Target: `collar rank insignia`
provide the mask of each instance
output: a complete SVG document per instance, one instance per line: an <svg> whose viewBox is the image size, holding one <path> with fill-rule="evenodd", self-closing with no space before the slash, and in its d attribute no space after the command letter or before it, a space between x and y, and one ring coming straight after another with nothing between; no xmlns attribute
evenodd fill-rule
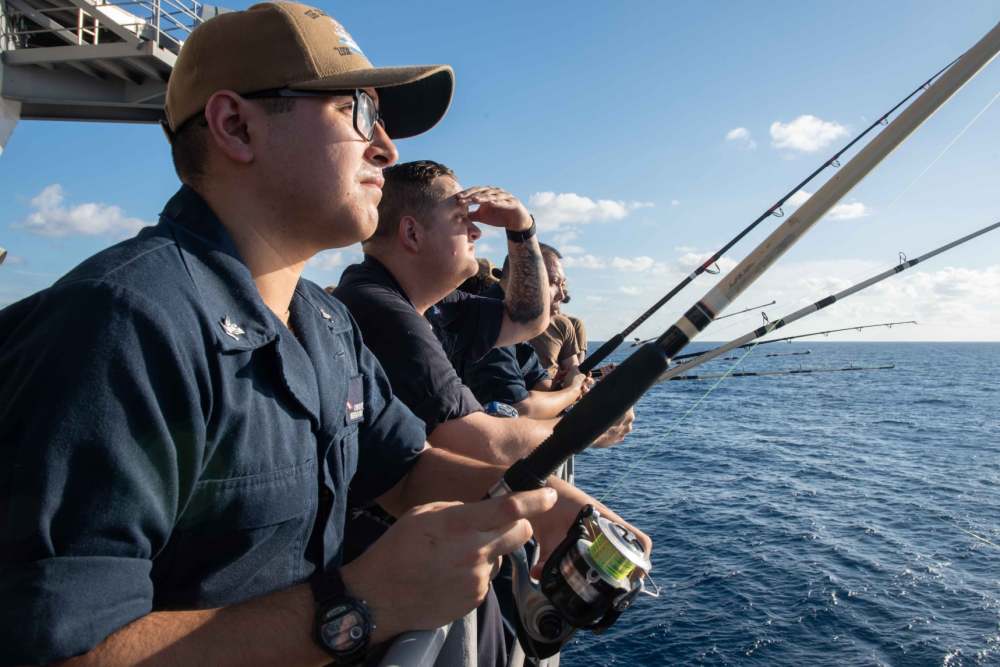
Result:
<svg viewBox="0 0 1000 667"><path fill-rule="evenodd" d="M244 335L245 331L236 323L230 320L228 315L222 319L221 323L224 333L235 340L239 340L240 336Z"/></svg>
<svg viewBox="0 0 1000 667"><path fill-rule="evenodd" d="M324 309L320 308L320 313L322 317L326 320L331 320L332 316Z"/></svg>

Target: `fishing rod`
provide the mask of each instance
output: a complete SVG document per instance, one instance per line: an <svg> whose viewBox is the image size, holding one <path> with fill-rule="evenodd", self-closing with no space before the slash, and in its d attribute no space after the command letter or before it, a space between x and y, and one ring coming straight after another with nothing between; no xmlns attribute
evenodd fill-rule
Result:
<svg viewBox="0 0 1000 667"><path fill-rule="evenodd" d="M812 350L806 350L802 351L779 353L772 353L763 355L767 358L776 357L797 356L810 355Z"/></svg>
<svg viewBox="0 0 1000 667"><path fill-rule="evenodd" d="M654 342L641 347L580 399L575 408L558 422L549 437L525 457L514 463L488 494L494 496L544 487L549 476L569 457L582 451L626 413L668 368L670 358L678 353L751 285L845 195L982 68L1000 52L1000 23L950 66L907 107L703 297ZM651 564L637 537L623 525L608 521L589 505L582 510L567 535L544 564L538 585L530 579L530 568L524 548L511 553L514 594L518 610L517 636L527 655L545 658L555 654L577 629L603 630L611 625L645 588Z"/></svg>
<svg viewBox="0 0 1000 667"><path fill-rule="evenodd" d="M711 267L730 249L763 221L773 215L780 218L784 216L782 206L796 193L809 183L818 175L830 166L840 167L839 158L879 125L886 125L888 117L923 90L927 88L943 73L958 62L960 58L956 58L916 88L823 163L717 251L624 329L606 342L596 351L582 362L578 368L581 373L587 374L618 348L629 334L639 327L650 317L702 273L718 273L718 269L712 272ZM714 319L723 319L726 315Z"/></svg>
<svg viewBox="0 0 1000 667"><path fill-rule="evenodd" d="M766 354L763 356L767 358L776 357L799 356L810 355L812 350L807 350L801 351L780 353L774 353ZM733 356L729 357L724 357L720 360L725 361L738 360L740 357Z"/></svg>
<svg viewBox="0 0 1000 667"><path fill-rule="evenodd" d="M875 366L851 366L839 368L806 368L769 371L741 371L726 373L677 375L669 378L669 381L696 380L710 380L735 377L752 377L811 374L837 372L860 371L891 370L895 368L895 364Z"/></svg>
<svg viewBox="0 0 1000 667"><path fill-rule="evenodd" d="M776 304L776 300L772 300L771 302L764 304L747 308L740 311L715 318L716 321L730 317L739 315ZM644 340L640 340L637 336L632 343L632 347L636 347L655 340L655 338Z"/></svg>
<svg viewBox="0 0 1000 667"><path fill-rule="evenodd" d="M907 321L899 321L847 327L814 332L795 335L748 344L740 347L748 347L752 345L758 346L768 344L782 342L787 342L797 339L847 331L855 331L859 332L865 329L879 327L885 327L890 328L897 325L918 324L914 319ZM675 355L671 360L676 362L696 357L714 350L707 350L703 351Z"/></svg>
<svg viewBox="0 0 1000 667"><path fill-rule="evenodd" d="M933 250L917 258L899 263L894 267L804 307L778 320L772 321L730 342L682 362L665 371L658 381L666 381L691 369L714 359L734 349L751 346L751 342L804 317L827 307L888 278L898 274L915 265L996 229L1000 227L1000 222L996 222L983 228Z"/></svg>

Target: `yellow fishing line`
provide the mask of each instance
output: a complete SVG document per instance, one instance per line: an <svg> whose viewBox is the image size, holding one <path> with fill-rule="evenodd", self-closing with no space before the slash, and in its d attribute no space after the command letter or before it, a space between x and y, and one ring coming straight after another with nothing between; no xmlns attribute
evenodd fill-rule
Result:
<svg viewBox="0 0 1000 667"><path fill-rule="evenodd" d="M626 579L632 573L636 566L633 562L621 554L602 532L597 537L589 548L588 553L595 566L604 574L610 578L618 580Z"/></svg>

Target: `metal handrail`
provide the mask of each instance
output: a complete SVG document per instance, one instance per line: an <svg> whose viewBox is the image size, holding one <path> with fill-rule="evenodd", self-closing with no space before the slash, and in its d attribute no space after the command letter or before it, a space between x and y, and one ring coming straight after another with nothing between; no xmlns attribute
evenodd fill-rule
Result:
<svg viewBox="0 0 1000 667"><path fill-rule="evenodd" d="M162 47L177 51L191 31L203 21L204 3L193 0L88 0L87 7L72 4L52 7L37 7L32 10L60 24L60 28L46 28L18 29L8 20L5 32L0 33L0 39L22 45L24 37L41 34L70 34L82 45L84 34L88 43L99 44L98 32L102 22L106 24L110 21L136 35L136 39L153 41ZM110 8L119 9L136 20L115 20L100 10ZM68 13L77 14L75 25L65 25L66 19L62 17ZM25 15L19 10L9 6L8 16ZM85 26L82 19L85 14L89 20Z"/></svg>

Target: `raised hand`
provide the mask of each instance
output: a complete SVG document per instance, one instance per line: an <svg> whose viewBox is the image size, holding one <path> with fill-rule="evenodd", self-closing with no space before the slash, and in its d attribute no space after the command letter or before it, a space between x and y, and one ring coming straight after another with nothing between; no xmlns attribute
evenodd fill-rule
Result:
<svg viewBox="0 0 1000 667"><path fill-rule="evenodd" d="M460 205L467 206L478 205L478 209L469 213L471 220L492 226L504 228L511 231L523 231L529 229L532 223L531 216L520 200L505 190L490 186L474 186L466 189L456 194L455 198Z"/></svg>

